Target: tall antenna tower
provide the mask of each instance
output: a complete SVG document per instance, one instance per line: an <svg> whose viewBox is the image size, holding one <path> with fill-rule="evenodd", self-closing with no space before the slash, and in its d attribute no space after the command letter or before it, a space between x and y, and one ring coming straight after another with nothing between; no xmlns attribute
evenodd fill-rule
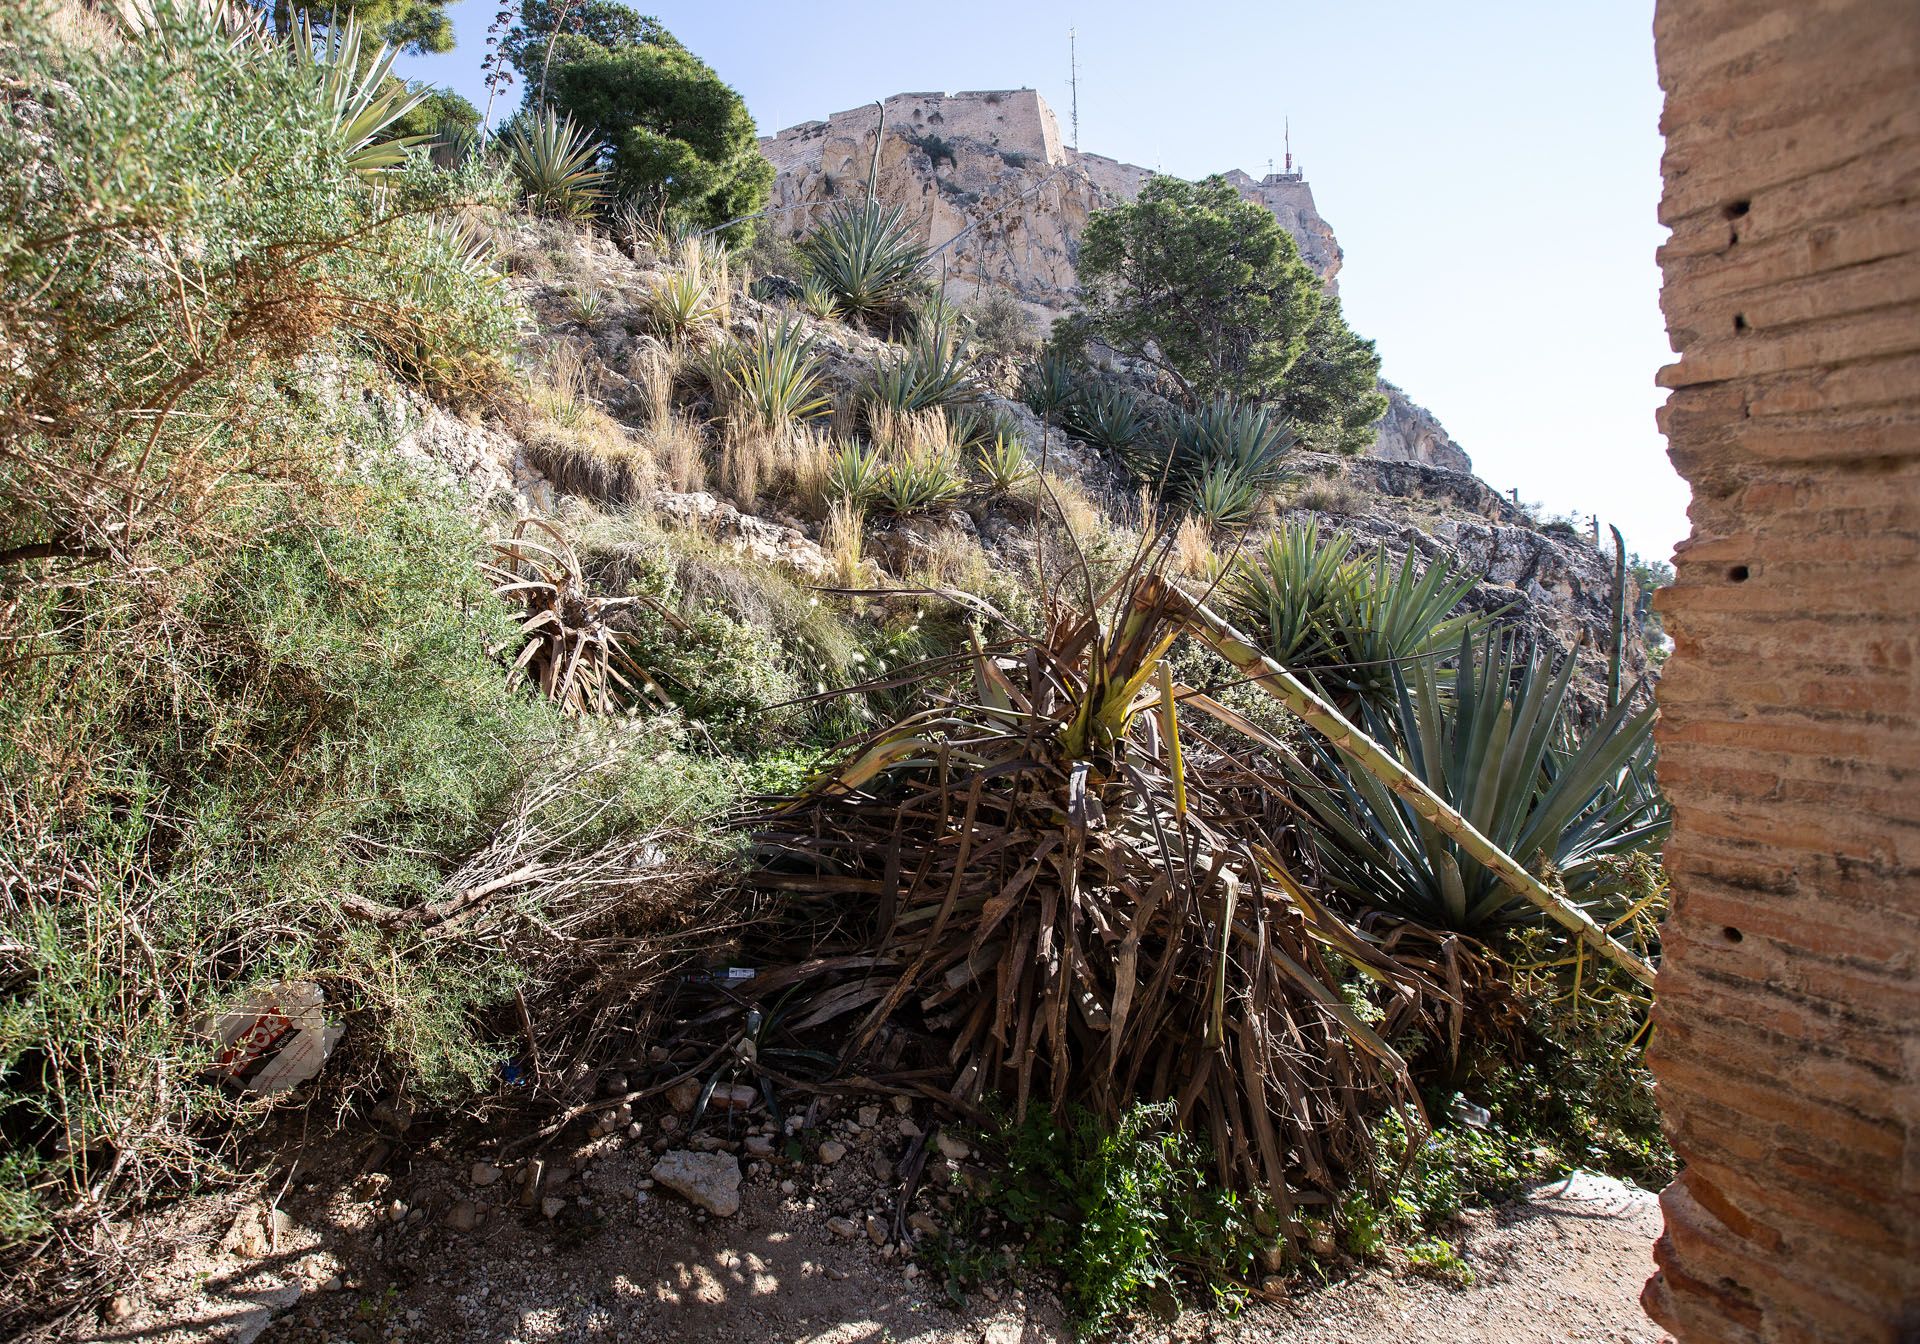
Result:
<svg viewBox="0 0 1920 1344"><path fill-rule="evenodd" d="M1291 176L1293 170L1293 159L1290 147L1290 117L1283 120L1285 150L1284 155L1285 172Z"/></svg>
<svg viewBox="0 0 1920 1344"><path fill-rule="evenodd" d="M1069 39L1070 49L1071 124L1072 140L1072 147L1077 150L1078 146L1077 64L1077 28L1070 27Z"/></svg>

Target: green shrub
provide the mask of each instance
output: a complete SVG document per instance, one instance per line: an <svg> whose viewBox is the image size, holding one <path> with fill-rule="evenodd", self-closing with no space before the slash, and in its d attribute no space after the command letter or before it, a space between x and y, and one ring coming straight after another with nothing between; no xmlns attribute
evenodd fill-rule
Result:
<svg viewBox="0 0 1920 1344"><path fill-rule="evenodd" d="M1004 1127L990 1145L1005 1152L1005 1165L975 1194L960 1219L975 1240L994 1234L994 1220L1003 1220L1029 1260L1057 1273L1083 1331L1101 1333L1145 1309L1172 1306L1190 1289L1203 1289L1225 1304L1237 1303L1266 1239L1259 1230L1256 1211L1211 1184L1208 1157L1198 1142L1174 1128L1171 1102L1135 1105L1109 1130L1082 1112L1061 1124L1034 1108L1023 1123ZM982 1257L966 1258L947 1247L948 1290L958 1293L987 1268Z"/></svg>

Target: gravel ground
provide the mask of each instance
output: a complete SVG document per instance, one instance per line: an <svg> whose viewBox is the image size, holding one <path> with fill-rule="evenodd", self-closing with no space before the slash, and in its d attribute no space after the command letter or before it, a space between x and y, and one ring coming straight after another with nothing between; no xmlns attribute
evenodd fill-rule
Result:
<svg viewBox="0 0 1920 1344"><path fill-rule="evenodd" d="M705 1211L652 1177L662 1153L682 1151L672 1117L644 1121L654 1132L619 1129L538 1162L513 1162L481 1140L436 1140L404 1158L336 1143L298 1170L273 1210L260 1201L196 1215L232 1221L183 1246L67 1338L100 1341L337 1344L414 1340L514 1344L614 1340L645 1344L1056 1344L1072 1338L1058 1302L1041 1282L1010 1282L955 1306L891 1229L886 1202L917 1141L930 1155L913 1222L921 1233L938 1227L948 1182L968 1163L960 1146L921 1138L915 1119L888 1107L857 1107L792 1141L742 1124L727 1150L660 1169L711 1171L726 1178L693 1194L727 1216ZM1636 1305L1660 1222L1653 1196L1605 1178L1580 1176L1534 1190L1523 1202L1470 1214L1450 1234L1475 1275L1463 1290L1382 1269L1227 1315L1193 1312L1131 1332L1145 1344L1245 1344L1280 1339L1308 1344L1456 1344L1463 1339L1515 1344L1655 1344L1663 1339ZM731 1191L734 1156L742 1179Z"/></svg>

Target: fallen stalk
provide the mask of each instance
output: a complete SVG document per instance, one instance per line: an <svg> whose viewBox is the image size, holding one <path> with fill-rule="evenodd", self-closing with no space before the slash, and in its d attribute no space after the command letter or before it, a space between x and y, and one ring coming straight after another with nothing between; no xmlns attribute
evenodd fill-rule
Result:
<svg viewBox="0 0 1920 1344"><path fill-rule="evenodd" d="M1267 694L1275 698L1410 805L1425 820L1459 844L1461 848L1584 944L1648 987L1654 984L1655 972L1644 960L1614 938L1575 904L1548 887L1511 856L1494 844L1390 753L1285 668L1264 654L1222 617L1156 575L1147 577L1142 591L1181 614L1198 635Z"/></svg>

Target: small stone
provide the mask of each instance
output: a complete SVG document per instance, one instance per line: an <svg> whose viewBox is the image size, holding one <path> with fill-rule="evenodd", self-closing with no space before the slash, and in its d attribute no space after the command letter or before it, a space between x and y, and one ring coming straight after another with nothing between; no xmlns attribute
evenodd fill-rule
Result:
<svg viewBox="0 0 1920 1344"><path fill-rule="evenodd" d="M683 1123L678 1115L669 1114L661 1117L659 1127L663 1133L673 1133L678 1131Z"/></svg>
<svg viewBox="0 0 1920 1344"><path fill-rule="evenodd" d="M920 1136L923 1131L912 1119L902 1118L897 1123L898 1132L902 1138L911 1140Z"/></svg>
<svg viewBox="0 0 1920 1344"><path fill-rule="evenodd" d="M842 1216L836 1216L828 1219L826 1225L835 1236L844 1239L852 1239L859 1234L860 1228L852 1219Z"/></svg>
<svg viewBox="0 0 1920 1344"><path fill-rule="evenodd" d="M542 1199L540 1208L544 1217L550 1220L556 1218L561 1211L566 1207L566 1200L556 1196L549 1196Z"/></svg>
<svg viewBox="0 0 1920 1344"><path fill-rule="evenodd" d="M845 1157L848 1150L845 1144L835 1140L826 1140L819 1145L818 1156L820 1163L827 1166L835 1165Z"/></svg>
<svg viewBox="0 0 1920 1344"><path fill-rule="evenodd" d="M565 1165L556 1165L548 1170L545 1182L546 1187L550 1189L556 1189L572 1180L575 1174L574 1169Z"/></svg>
<svg viewBox="0 0 1920 1344"><path fill-rule="evenodd" d="M486 1188L498 1182L502 1174L499 1168L488 1162L481 1161L473 1163L469 1174L470 1184L477 1188Z"/></svg>
<svg viewBox="0 0 1920 1344"><path fill-rule="evenodd" d="M795 1181L788 1179L781 1182L779 1188L782 1194L789 1197L798 1195L798 1186Z"/></svg>
<svg viewBox="0 0 1920 1344"><path fill-rule="evenodd" d="M121 1324L131 1318L136 1309L134 1299L125 1294L118 1294L110 1299L103 1310L103 1317L108 1324Z"/></svg>
<svg viewBox="0 0 1920 1344"><path fill-rule="evenodd" d="M865 1231L870 1241L876 1246L885 1246L888 1240L888 1230L884 1221L875 1214L867 1214L865 1221Z"/></svg>
<svg viewBox="0 0 1920 1344"><path fill-rule="evenodd" d="M470 1232L477 1228L482 1220L482 1212L474 1202L462 1200L454 1204L449 1210L444 1220L446 1226L457 1232Z"/></svg>
<svg viewBox="0 0 1920 1344"><path fill-rule="evenodd" d="M626 1130L626 1135L629 1140L637 1140L641 1138L643 1133L643 1127L640 1122L635 1121L627 1125Z"/></svg>
<svg viewBox="0 0 1920 1344"><path fill-rule="evenodd" d="M876 1179L883 1183L892 1181L895 1173L894 1163L883 1154L876 1154L872 1160L871 1168Z"/></svg>
<svg viewBox="0 0 1920 1344"><path fill-rule="evenodd" d="M917 1278L920 1272L918 1266L912 1263L908 1263L904 1267L902 1272L904 1277L910 1280Z"/></svg>
<svg viewBox="0 0 1920 1344"><path fill-rule="evenodd" d="M344 1279L340 1275L336 1274L331 1276L320 1285L320 1292L333 1293L341 1291L345 1286Z"/></svg>
<svg viewBox="0 0 1920 1344"><path fill-rule="evenodd" d="M857 1122L862 1129L872 1129L878 1125L880 1116L879 1106L874 1105L859 1107L857 1114Z"/></svg>
<svg viewBox="0 0 1920 1344"><path fill-rule="evenodd" d="M745 1141L745 1148L748 1153L760 1157L767 1157L773 1153L773 1142L770 1137L763 1135L749 1135Z"/></svg>
<svg viewBox="0 0 1920 1344"><path fill-rule="evenodd" d="M397 1199L390 1202L387 1210L387 1214L390 1221L397 1224L405 1220L408 1213L408 1206L403 1202Z"/></svg>
<svg viewBox="0 0 1920 1344"><path fill-rule="evenodd" d="M915 1232L925 1236L938 1236L942 1230L939 1222L929 1214L922 1212L915 1212L909 1215L907 1222L909 1228Z"/></svg>
<svg viewBox="0 0 1920 1344"><path fill-rule="evenodd" d="M745 1084L729 1084L716 1087L710 1099L710 1108L720 1111L744 1111L750 1109L758 1099L758 1093L752 1086Z"/></svg>
<svg viewBox="0 0 1920 1344"><path fill-rule="evenodd" d="M943 1157L955 1161L965 1161L970 1155L970 1148L968 1144L942 1130L936 1137L936 1146Z"/></svg>
<svg viewBox="0 0 1920 1344"><path fill-rule="evenodd" d="M738 1212L741 1203L740 1190L742 1175L738 1160L730 1155L715 1153L698 1153L681 1150L666 1153L655 1163L651 1174L654 1180L681 1195L697 1206L717 1216L728 1217Z"/></svg>
<svg viewBox="0 0 1920 1344"><path fill-rule="evenodd" d="M629 1089L629 1079L627 1074L623 1072L613 1072L603 1076L601 1082L602 1090L606 1095L617 1096L626 1093Z"/></svg>
<svg viewBox="0 0 1920 1344"><path fill-rule="evenodd" d="M1285 1266L1285 1253L1279 1247L1267 1247L1260 1250L1257 1257L1263 1271L1269 1274L1279 1273Z"/></svg>
<svg viewBox="0 0 1920 1344"><path fill-rule="evenodd" d="M848 1271L833 1267L827 1267L826 1274L829 1279L838 1282L845 1282L850 1276Z"/></svg>
<svg viewBox="0 0 1920 1344"><path fill-rule="evenodd" d="M666 1093L667 1100L675 1111L683 1114L691 1112L697 1103L702 1086L697 1079L685 1079L671 1087Z"/></svg>
<svg viewBox="0 0 1920 1344"><path fill-rule="evenodd" d="M1287 1285L1286 1280L1278 1275L1267 1275L1262 1278L1259 1285L1261 1293L1275 1297L1284 1296Z"/></svg>
<svg viewBox="0 0 1920 1344"><path fill-rule="evenodd" d="M911 1098L903 1095L896 1095L890 1098L892 1107L897 1115L904 1116L910 1112L912 1104Z"/></svg>

